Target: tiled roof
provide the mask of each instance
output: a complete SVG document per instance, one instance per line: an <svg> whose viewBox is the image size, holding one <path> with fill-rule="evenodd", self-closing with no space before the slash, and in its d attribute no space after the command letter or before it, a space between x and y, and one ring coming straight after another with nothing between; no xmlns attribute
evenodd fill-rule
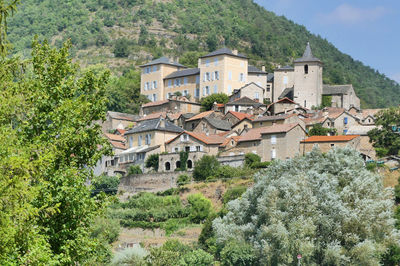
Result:
<svg viewBox="0 0 400 266"><path fill-rule="evenodd" d="M291 87L289 88L285 88L278 98L278 99L285 98L293 98L294 88L295 87Z"/></svg>
<svg viewBox="0 0 400 266"><path fill-rule="evenodd" d="M164 64L171 65L179 67L185 67L185 66L177 62L172 62L169 58L165 57L161 57L143 65L140 65L140 67L144 67L159 64Z"/></svg>
<svg viewBox="0 0 400 266"><path fill-rule="evenodd" d="M257 122L271 121L284 120L291 117L298 115L296 114L282 114L284 115L267 116L265 116L259 117L252 121Z"/></svg>
<svg viewBox="0 0 400 266"><path fill-rule="evenodd" d="M211 111L206 111L198 114L194 116L187 120L188 121L192 121L200 119L207 116L211 115L214 111L210 110Z"/></svg>
<svg viewBox="0 0 400 266"><path fill-rule="evenodd" d="M267 78L267 82L273 82L274 78L274 73L268 73Z"/></svg>
<svg viewBox="0 0 400 266"><path fill-rule="evenodd" d="M276 71L294 71L294 68L291 66L290 66L286 65L288 66L281 67L275 70Z"/></svg>
<svg viewBox="0 0 400 266"><path fill-rule="evenodd" d="M161 101L150 102L142 105L142 107L149 107L161 105L165 104L169 102L169 100L159 100Z"/></svg>
<svg viewBox="0 0 400 266"><path fill-rule="evenodd" d="M325 107L323 111L327 112L327 117L332 119L336 119L338 117L344 112L345 112L345 109L344 108L328 107L326 109Z"/></svg>
<svg viewBox="0 0 400 266"><path fill-rule="evenodd" d="M254 66L250 65L248 65L248 73L252 73L263 74L267 74L267 72L261 70Z"/></svg>
<svg viewBox="0 0 400 266"><path fill-rule="evenodd" d="M136 115L125 113L111 111L107 111L107 113L111 118L120 120L135 121L138 119L138 115Z"/></svg>
<svg viewBox="0 0 400 266"><path fill-rule="evenodd" d="M328 95L343 94L347 94L352 90L352 86L351 84L345 85L328 85L324 84L323 87L323 95Z"/></svg>
<svg viewBox="0 0 400 266"><path fill-rule="evenodd" d="M231 136L233 137L226 138L222 144L219 146L224 147L232 140L235 140L233 141L237 142L243 137L241 136Z"/></svg>
<svg viewBox="0 0 400 266"><path fill-rule="evenodd" d="M165 118L166 116L166 112L156 112L158 113L154 113L146 115L139 119L138 122L144 121L148 120L157 119L161 117Z"/></svg>
<svg viewBox="0 0 400 266"><path fill-rule="evenodd" d="M112 148L121 149L125 150L126 149L126 145L124 143L117 141L110 141L110 144L114 147Z"/></svg>
<svg viewBox="0 0 400 266"><path fill-rule="evenodd" d="M176 71L166 76L164 79L170 79L180 77L195 75L198 75L200 73L200 69L198 68L189 68L191 69L179 70L181 71Z"/></svg>
<svg viewBox="0 0 400 266"><path fill-rule="evenodd" d="M384 109L364 109L360 112L362 112L362 118L366 118L366 117L370 116L375 118L376 114Z"/></svg>
<svg viewBox="0 0 400 266"><path fill-rule="evenodd" d="M232 130L231 129L231 125L228 121L215 118L209 117L204 117L205 120L211 125L215 128L218 129L228 131Z"/></svg>
<svg viewBox="0 0 400 266"><path fill-rule="evenodd" d="M177 136L166 142L166 144L168 144L172 142L176 139L180 137L182 134L186 134L206 144L211 145L222 144L224 141L225 139L226 138L217 134L213 135L206 135L201 133L197 133L188 131L184 131Z"/></svg>
<svg viewBox="0 0 400 266"><path fill-rule="evenodd" d="M320 59L317 58L313 56L309 42L308 41L306 48L302 57L295 60L294 62L321 62Z"/></svg>
<svg viewBox="0 0 400 266"><path fill-rule="evenodd" d="M260 103L249 98L245 96L240 98L234 100L234 101L229 102L225 105L240 105L255 106L259 107L260 106L265 106L265 104Z"/></svg>
<svg viewBox="0 0 400 266"><path fill-rule="evenodd" d="M185 113L181 115L186 119L189 119L193 117L194 116L196 115L192 113Z"/></svg>
<svg viewBox="0 0 400 266"><path fill-rule="evenodd" d="M358 135L341 135L337 136L312 136L300 142L322 142L348 142L360 136Z"/></svg>
<svg viewBox="0 0 400 266"><path fill-rule="evenodd" d="M125 129L116 129L116 131L117 131L123 136L126 131Z"/></svg>
<svg viewBox="0 0 400 266"><path fill-rule="evenodd" d="M179 119L179 117L183 114L180 112L176 113L167 113L168 118L171 120L175 120Z"/></svg>
<svg viewBox="0 0 400 266"><path fill-rule="evenodd" d="M105 135L109 140L114 141L125 142L125 138L120 135L105 133Z"/></svg>
<svg viewBox="0 0 400 266"><path fill-rule="evenodd" d="M202 58L215 56L220 55L228 55L237 57L246 58L248 58L244 55L239 53L236 55L228 48L224 47L224 48L219 49L210 53L206 55L201 57Z"/></svg>
<svg viewBox="0 0 400 266"><path fill-rule="evenodd" d="M126 135L136 133L156 130L161 131L174 132L179 133L183 131L183 129L166 120L162 119L164 118L160 118L158 119L147 120L142 122L141 122L136 126L125 133ZM164 122L166 126L162 126L162 122Z"/></svg>
<svg viewBox="0 0 400 266"><path fill-rule="evenodd" d="M247 118L251 119L252 115L246 113L240 112L229 111L227 114L229 113L231 114L240 120L240 121L246 118Z"/></svg>
<svg viewBox="0 0 400 266"><path fill-rule="evenodd" d="M265 127L257 128L253 128L251 129L238 140L238 142L243 142L250 141L261 140L261 135L266 134L271 134L288 132L295 127L299 125L300 124L294 123L292 124L282 124Z"/></svg>

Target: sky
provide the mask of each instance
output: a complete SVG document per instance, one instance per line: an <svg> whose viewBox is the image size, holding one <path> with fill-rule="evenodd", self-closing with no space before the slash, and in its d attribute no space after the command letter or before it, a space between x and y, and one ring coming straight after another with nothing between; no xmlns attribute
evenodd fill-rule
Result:
<svg viewBox="0 0 400 266"><path fill-rule="evenodd" d="M311 32L319 35L326 39L341 51L366 64L400 83L400 0L255 0L256 3L273 12L278 15L282 15L296 23L303 25Z"/></svg>

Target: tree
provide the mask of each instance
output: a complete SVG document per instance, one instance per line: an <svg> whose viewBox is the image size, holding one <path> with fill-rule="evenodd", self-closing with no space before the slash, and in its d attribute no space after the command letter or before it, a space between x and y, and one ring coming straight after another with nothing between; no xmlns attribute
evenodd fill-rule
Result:
<svg viewBox="0 0 400 266"><path fill-rule="evenodd" d="M200 103L203 111L211 110L215 102L224 104L228 102L229 101L229 97L226 94L222 93L215 93L217 94L212 94L208 96L201 99Z"/></svg>
<svg viewBox="0 0 400 266"><path fill-rule="evenodd" d="M225 246L232 239L245 242L252 246L257 256L257 262L262 265L287 265L297 263L296 255L301 253L303 263L309 265L341 265L345 264L358 265L377 265L389 246L399 242L398 232L394 227L392 194L390 190L385 190L380 176L367 170L358 152L349 148L344 149L334 149L325 154L316 149L304 156L285 161L274 162L267 170L257 174L254 186L246 191L240 198L229 203L227 215L223 218L217 218L213 224L218 243Z"/></svg>
<svg viewBox="0 0 400 266"><path fill-rule="evenodd" d="M400 128L400 108L398 107L384 110L378 113L375 122L378 127L368 132L368 135L373 145L376 150L378 156L382 157L388 155L399 155L400 147L400 134L395 132L400 132L398 128Z"/></svg>
<svg viewBox="0 0 400 266"><path fill-rule="evenodd" d="M189 217L192 222L197 223L203 222L209 215L210 214L212 205L210 200L204 197L205 196L200 193L196 193L198 194L192 194L188 196L188 203L189 203L191 207L190 209L190 213Z"/></svg>
<svg viewBox="0 0 400 266"><path fill-rule="evenodd" d="M139 165L131 165L128 170L128 175L135 175L142 174L143 172L140 167Z"/></svg>
<svg viewBox="0 0 400 266"><path fill-rule="evenodd" d="M257 265L257 258L254 251L253 247L247 243L241 243L234 240L230 240L221 251L221 265L226 266L248 266Z"/></svg>
<svg viewBox="0 0 400 266"><path fill-rule="evenodd" d="M252 153L249 153L245 154L245 166L250 167L255 163L257 163L261 162L261 157L259 155Z"/></svg>
<svg viewBox="0 0 400 266"><path fill-rule="evenodd" d="M114 53L115 57L121 57L119 58L128 57L129 53L129 42L127 39L123 38L121 39L119 39L116 41L113 53Z"/></svg>
<svg viewBox="0 0 400 266"><path fill-rule="evenodd" d="M318 123L319 124L315 124L309 131L309 136L324 136L329 135L327 134L331 132L331 129L326 128L322 127L322 125Z"/></svg>
<svg viewBox="0 0 400 266"><path fill-rule="evenodd" d="M190 266L194 265L199 266L209 266L213 265L214 257L210 254L201 249L198 249L187 253L179 260L178 265L181 266Z"/></svg>
<svg viewBox="0 0 400 266"><path fill-rule="evenodd" d="M196 162L195 165L193 173L193 178L198 181L204 180L208 177L213 176L220 164L219 163L215 156L204 155L201 159Z"/></svg>
<svg viewBox="0 0 400 266"><path fill-rule="evenodd" d="M153 168L153 170L157 172L159 167L159 154L151 154L151 156L150 154L146 160L145 165L146 168Z"/></svg>

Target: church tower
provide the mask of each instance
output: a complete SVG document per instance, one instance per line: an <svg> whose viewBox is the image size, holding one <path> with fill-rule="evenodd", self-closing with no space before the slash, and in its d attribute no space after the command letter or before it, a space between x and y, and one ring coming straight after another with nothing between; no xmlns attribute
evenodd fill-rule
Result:
<svg viewBox="0 0 400 266"><path fill-rule="evenodd" d="M294 101L306 108L316 107L321 105L322 101L322 97L323 83L322 79L323 63L317 58L313 56L310 45L308 42L304 53L302 58L299 58L294 61Z"/></svg>

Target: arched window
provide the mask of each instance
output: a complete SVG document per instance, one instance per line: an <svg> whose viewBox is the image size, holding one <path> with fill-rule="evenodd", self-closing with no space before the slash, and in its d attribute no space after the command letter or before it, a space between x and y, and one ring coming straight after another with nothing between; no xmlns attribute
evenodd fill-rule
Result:
<svg viewBox="0 0 400 266"><path fill-rule="evenodd" d="M165 165L165 170L168 171L172 168L171 167L170 162L166 162Z"/></svg>
<svg viewBox="0 0 400 266"><path fill-rule="evenodd" d="M180 169L181 166L181 162L180 161L176 161L176 169Z"/></svg>
<svg viewBox="0 0 400 266"><path fill-rule="evenodd" d="M187 163L187 168L190 169L193 167L193 164L191 160L188 160Z"/></svg>
<svg viewBox="0 0 400 266"><path fill-rule="evenodd" d="M304 68L304 73L307 74L308 74L308 65L305 65Z"/></svg>

